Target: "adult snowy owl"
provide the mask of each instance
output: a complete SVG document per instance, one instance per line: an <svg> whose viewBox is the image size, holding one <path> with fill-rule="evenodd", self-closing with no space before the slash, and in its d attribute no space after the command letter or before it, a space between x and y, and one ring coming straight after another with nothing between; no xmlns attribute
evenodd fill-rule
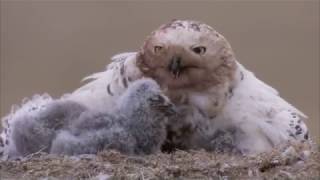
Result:
<svg viewBox="0 0 320 180"><path fill-rule="evenodd" d="M291 140L303 141L308 140L308 131L304 121L308 117L280 97L277 91L255 77L253 73L249 71L238 62L227 40L210 26L200 22L185 20L174 20L158 28L148 36L141 48L138 52L124 53L114 56L105 71L86 77L91 81L71 94L68 98L94 110L101 111L107 107L112 110L120 96L128 86L132 82L143 77L150 77L157 81L166 94L183 112L183 121L177 124L171 124L168 135L168 139L172 146L180 148L204 148L209 150L214 149L222 131L232 135L232 143L236 149L246 154L253 154L266 151L281 143Z"/></svg>

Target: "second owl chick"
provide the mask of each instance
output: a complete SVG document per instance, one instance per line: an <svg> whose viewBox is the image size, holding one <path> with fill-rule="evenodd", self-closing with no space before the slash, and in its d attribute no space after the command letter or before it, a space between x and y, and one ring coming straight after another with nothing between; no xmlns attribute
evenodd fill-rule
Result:
<svg viewBox="0 0 320 180"><path fill-rule="evenodd" d="M87 109L83 106L78 103L66 100L53 100L46 103L40 108L36 111L27 111L19 116L13 116L10 120L10 128L8 128L8 137L7 135L8 143L4 147L4 155L10 158L14 158L22 156L26 156L33 153L40 151L49 152L53 140L59 131L68 127L69 123L70 123L79 117L81 113L86 111ZM28 108L29 104L36 100L30 100L30 103L25 104L20 108Z"/></svg>

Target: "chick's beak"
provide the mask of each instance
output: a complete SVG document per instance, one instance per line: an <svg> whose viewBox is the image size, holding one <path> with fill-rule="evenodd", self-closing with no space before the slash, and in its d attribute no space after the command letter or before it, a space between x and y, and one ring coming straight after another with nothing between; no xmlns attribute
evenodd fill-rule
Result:
<svg viewBox="0 0 320 180"><path fill-rule="evenodd" d="M182 64L181 57L179 56L173 56L168 66L169 73L170 71L174 76L175 78L179 77L180 74L182 69Z"/></svg>
<svg viewBox="0 0 320 180"><path fill-rule="evenodd" d="M178 111L175 105L171 103L170 103L168 104L167 105L167 113L166 111L167 115L174 115L178 113Z"/></svg>

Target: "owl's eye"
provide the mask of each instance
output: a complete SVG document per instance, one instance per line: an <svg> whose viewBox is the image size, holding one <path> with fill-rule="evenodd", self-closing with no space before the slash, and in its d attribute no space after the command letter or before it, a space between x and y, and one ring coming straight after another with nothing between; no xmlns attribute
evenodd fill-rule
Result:
<svg viewBox="0 0 320 180"><path fill-rule="evenodd" d="M203 55L206 51L206 47L202 46L195 46L197 47L192 47L192 51L197 54L199 55Z"/></svg>
<svg viewBox="0 0 320 180"><path fill-rule="evenodd" d="M159 53L163 48L164 47L157 45L159 46L154 46L154 53Z"/></svg>

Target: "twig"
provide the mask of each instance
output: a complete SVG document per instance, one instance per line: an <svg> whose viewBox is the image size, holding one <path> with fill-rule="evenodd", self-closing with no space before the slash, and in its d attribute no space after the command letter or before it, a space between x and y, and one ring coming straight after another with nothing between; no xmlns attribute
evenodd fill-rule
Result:
<svg viewBox="0 0 320 180"><path fill-rule="evenodd" d="M44 147L42 148L38 151L34 153L32 153L26 156L24 159L28 160L32 158L33 156L38 154L42 152L46 147Z"/></svg>

